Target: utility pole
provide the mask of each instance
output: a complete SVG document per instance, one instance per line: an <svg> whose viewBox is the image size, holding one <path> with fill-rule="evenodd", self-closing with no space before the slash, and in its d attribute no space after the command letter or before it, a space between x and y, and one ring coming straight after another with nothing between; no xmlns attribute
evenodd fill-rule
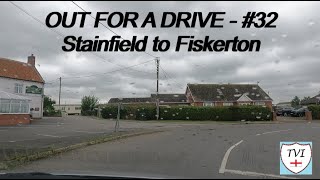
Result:
<svg viewBox="0 0 320 180"><path fill-rule="evenodd" d="M156 57L157 72L157 83L156 98L156 107L157 105L156 109L157 113L156 118L158 121L159 117L159 95L158 97L159 91L159 64L160 58L158 57Z"/></svg>
<svg viewBox="0 0 320 180"><path fill-rule="evenodd" d="M122 98L118 98L119 102L118 103L118 111L117 118L114 131L117 132L119 128L120 113L121 111L120 112L122 104L122 102L121 104Z"/></svg>
<svg viewBox="0 0 320 180"><path fill-rule="evenodd" d="M60 104L61 94L61 76L59 79L60 83L59 90L59 110L61 110Z"/></svg>

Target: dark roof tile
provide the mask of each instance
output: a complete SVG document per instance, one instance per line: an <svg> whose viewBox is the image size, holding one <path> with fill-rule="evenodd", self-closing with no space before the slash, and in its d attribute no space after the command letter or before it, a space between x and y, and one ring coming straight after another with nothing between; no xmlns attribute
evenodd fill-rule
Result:
<svg viewBox="0 0 320 180"><path fill-rule="evenodd" d="M256 101L259 100L268 100L272 101L272 100L269 95L262 90L257 84L188 84L188 87L190 90L194 99L194 101L198 102L209 101L236 101L244 94L252 100Z"/></svg>

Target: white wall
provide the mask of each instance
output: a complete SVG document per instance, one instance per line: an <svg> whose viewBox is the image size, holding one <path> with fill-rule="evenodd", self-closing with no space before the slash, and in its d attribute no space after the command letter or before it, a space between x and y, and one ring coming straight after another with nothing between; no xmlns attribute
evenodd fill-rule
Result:
<svg viewBox="0 0 320 180"><path fill-rule="evenodd" d="M39 108L39 111L36 111L32 112L34 118L42 118L43 114L43 99L42 95L38 94L26 94L26 86L36 85L37 87L42 88L45 86L42 83L27 81L20 80L1 77L0 78L0 90L3 91L19 95L19 96L23 96L28 98L31 99L30 106L30 108ZM23 85L22 92L22 94L16 93L15 92L15 83L18 83Z"/></svg>
<svg viewBox="0 0 320 180"><path fill-rule="evenodd" d="M60 109L58 104L55 104L53 105L55 110L59 110L59 109L66 112L68 114L81 114L81 109L77 109L77 110L74 108L79 107L81 108L81 104L60 104Z"/></svg>

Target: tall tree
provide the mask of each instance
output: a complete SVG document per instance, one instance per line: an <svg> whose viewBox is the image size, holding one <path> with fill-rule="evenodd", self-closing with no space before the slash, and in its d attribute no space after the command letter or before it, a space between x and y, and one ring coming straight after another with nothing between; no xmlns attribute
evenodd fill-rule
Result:
<svg viewBox="0 0 320 180"><path fill-rule="evenodd" d="M48 96L44 96L44 111L49 112L54 110L54 109L53 105L57 103L49 97Z"/></svg>
<svg viewBox="0 0 320 180"><path fill-rule="evenodd" d="M298 96L296 96L292 99L291 104L293 107L296 107L300 105L300 100Z"/></svg>
<svg viewBox="0 0 320 180"><path fill-rule="evenodd" d="M87 115L93 115L94 113L94 109L98 103L99 101L100 100L96 97L92 95L93 96L84 96L81 101L81 114L86 116Z"/></svg>

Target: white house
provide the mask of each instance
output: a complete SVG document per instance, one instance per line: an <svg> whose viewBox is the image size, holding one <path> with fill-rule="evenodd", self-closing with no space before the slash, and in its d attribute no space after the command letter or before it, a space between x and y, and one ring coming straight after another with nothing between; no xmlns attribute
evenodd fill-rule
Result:
<svg viewBox="0 0 320 180"><path fill-rule="evenodd" d="M8 59L4 58L0 58L0 91L11 93L25 98L30 100L29 108L32 118L42 118L43 114L43 101L44 85L44 81L42 77L38 71L35 66L35 56L32 54L28 59L27 63L22 62Z"/></svg>

